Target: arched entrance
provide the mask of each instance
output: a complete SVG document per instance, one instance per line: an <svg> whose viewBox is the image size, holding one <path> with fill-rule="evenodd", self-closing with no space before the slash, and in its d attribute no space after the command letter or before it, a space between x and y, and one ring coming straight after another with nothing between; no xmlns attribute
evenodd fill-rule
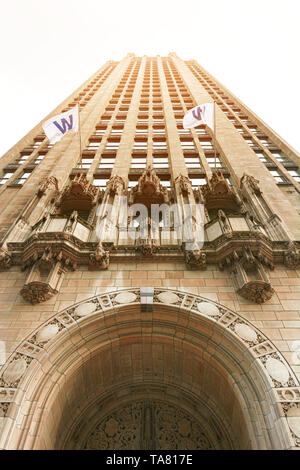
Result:
<svg viewBox="0 0 300 470"><path fill-rule="evenodd" d="M100 295L84 301L57 314L27 338L9 359L2 372L0 388L6 399L1 402L4 417L2 421L1 448L10 449L279 449L296 448L299 444L299 403L300 390L292 372L276 348L261 332L239 315L220 305L201 297L172 290L155 289L153 311L142 312L138 288Z"/></svg>

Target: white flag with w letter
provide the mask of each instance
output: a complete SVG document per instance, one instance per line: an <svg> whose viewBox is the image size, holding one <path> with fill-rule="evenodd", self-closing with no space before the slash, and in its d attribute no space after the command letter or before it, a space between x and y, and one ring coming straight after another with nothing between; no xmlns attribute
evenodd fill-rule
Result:
<svg viewBox="0 0 300 470"><path fill-rule="evenodd" d="M69 131L78 132L79 126L79 110L78 105L65 112L55 116L46 121L42 125L43 129L51 144L55 144L56 142L60 141L62 137L68 133Z"/></svg>
<svg viewBox="0 0 300 470"><path fill-rule="evenodd" d="M206 103L197 106L190 110L188 112L184 117L183 122L183 129L187 129L198 126L202 124L206 124L214 133L214 103Z"/></svg>

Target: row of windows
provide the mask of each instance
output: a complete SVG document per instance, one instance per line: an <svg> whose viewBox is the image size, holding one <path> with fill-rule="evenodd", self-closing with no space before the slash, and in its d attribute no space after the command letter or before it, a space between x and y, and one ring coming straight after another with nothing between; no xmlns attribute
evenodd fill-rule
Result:
<svg viewBox="0 0 300 470"><path fill-rule="evenodd" d="M202 71L196 64L188 63L189 68L212 97L235 126L249 146L255 150L261 161L265 164L272 175L278 183L289 183L289 181L282 173L279 168L273 169L269 166L275 165L274 161L270 158L268 154L264 152L264 149L268 149L276 159L279 162L285 166L287 171L293 178L296 182L300 182L300 172L298 166L287 158L270 139L264 132L259 130L256 124L254 124L244 112L240 110L238 106L217 86L209 76ZM256 137L258 140L254 139L241 125L236 117L238 117ZM220 96L231 109L231 112L219 98Z"/></svg>

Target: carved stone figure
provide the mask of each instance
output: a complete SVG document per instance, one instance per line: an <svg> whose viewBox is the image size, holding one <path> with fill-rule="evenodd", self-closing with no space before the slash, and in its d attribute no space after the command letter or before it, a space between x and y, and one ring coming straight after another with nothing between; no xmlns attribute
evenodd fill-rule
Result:
<svg viewBox="0 0 300 470"><path fill-rule="evenodd" d="M181 174L175 179L175 186L179 186L178 187L180 194L187 195L192 193L192 185L190 180L188 177Z"/></svg>
<svg viewBox="0 0 300 470"><path fill-rule="evenodd" d="M221 171L219 169L213 173L213 175L206 185L201 186L201 190L202 194L205 204L208 209L216 209L225 208L235 210L240 210L241 204L242 206L242 201L238 193L228 182Z"/></svg>
<svg viewBox="0 0 300 470"><path fill-rule="evenodd" d="M40 182L37 194L38 197L42 197L51 187L57 190L58 192L58 183L57 179L53 176L50 176L50 177L42 179Z"/></svg>
<svg viewBox="0 0 300 470"><path fill-rule="evenodd" d="M187 265L191 268L202 269L206 269L206 254L204 251L200 250L189 250L185 251L185 261Z"/></svg>
<svg viewBox="0 0 300 470"><path fill-rule="evenodd" d="M125 189L126 185L124 179L121 177L117 175L113 176L112 176L107 183L106 190L110 195L121 195Z"/></svg>
<svg viewBox="0 0 300 470"><path fill-rule="evenodd" d="M108 268L109 264L109 252L104 249L101 241L99 241L99 242L96 249L94 253L90 254L89 261L89 269L94 270L103 270Z"/></svg>
<svg viewBox="0 0 300 470"><path fill-rule="evenodd" d="M248 186L248 187L254 194L258 195L258 196L262 194L262 193L259 187L259 180L258 180L251 175L248 175L244 173L244 174L241 179L241 188L244 185Z"/></svg>
<svg viewBox="0 0 300 470"><path fill-rule="evenodd" d="M64 189L57 203L57 205L62 213L71 210L90 210L97 202L99 190L98 188L94 186L89 182L84 174L78 173L72 180L68 186Z"/></svg>
<svg viewBox="0 0 300 470"><path fill-rule="evenodd" d="M149 165L144 171L138 181L137 185L131 189L130 194L130 202L143 204L149 209L152 204L160 204L164 202L168 202L168 192L166 188L161 185L160 180L157 176L155 170Z"/></svg>
<svg viewBox="0 0 300 470"><path fill-rule="evenodd" d="M226 237L232 237L232 230L228 219L224 211L223 210L219 210L218 212L218 216L219 220L223 233L224 233L228 236Z"/></svg>
<svg viewBox="0 0 300 470"><path fill-rule="evenodd" d="M0 248L0 269L7 269L11 267L12 261L11 257L8 252L1 247Z"/></svg>
<svg viewBox="0 0 300 470"><path fill-rule="evenodd" d="M290 268L294 268L294 269L298 267L300 263L300 255L295 243L291 241L288 244L288 248L286 252L284 254L284 262L286 266Z"/></svg>

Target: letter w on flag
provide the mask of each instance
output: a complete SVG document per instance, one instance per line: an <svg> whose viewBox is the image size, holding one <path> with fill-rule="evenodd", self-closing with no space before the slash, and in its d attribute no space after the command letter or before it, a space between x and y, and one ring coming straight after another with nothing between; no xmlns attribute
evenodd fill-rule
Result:
<svg viewBox="0 0 300 470"><path fill-rule="evenodd" d="M183 129L187 129L198 126L202 124L206 124L214 133L214 103L207 103L205 104L199 105L188 111L188 113L184 116L183 123Z"/></svg>
<svg viewBox="0 0 300 470"><path fill-rule="evenodd" d="M42 126L44 131L50 142L50 144L54 144L60 140L64 135L70 131L78 132L79 126L79 110L77 105L75 107L65 112L55 116L44 122Z"/></svg>

